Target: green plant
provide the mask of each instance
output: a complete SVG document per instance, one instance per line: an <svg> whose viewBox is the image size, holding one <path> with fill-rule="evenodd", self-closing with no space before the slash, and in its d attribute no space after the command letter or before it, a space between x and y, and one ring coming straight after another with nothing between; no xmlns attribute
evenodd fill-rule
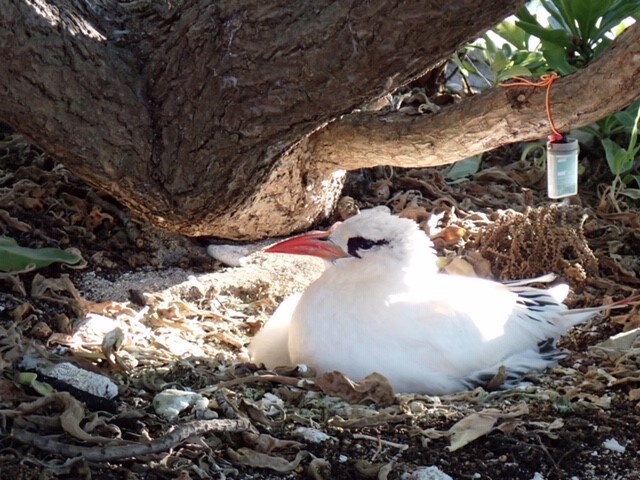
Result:
<svg viewBox="0 0 640 480"><path fill-rule="evenodd" d="M36 249L19 246L13 238L0 236L0 271L7 272L18 272L26 270L30 268L41 268L56 262L64 263L72 265L78 264L82 259L80 255L71 251L54 248L44 248Z"/></svg>
<svg viewBox="0 0 640 480"><path fill-rule="evenodd" d="M626 143L633 130L635 123L635 118L640 107L640 99L623 110L607 116L590 125L580 128L579 130L600 141L607 138Z"/></svg>
<svg viewBox="0 0 640 480"><path fill-rule="evenodd" d="M546 148L544 144L540 142L533 142L523 145L523 149L521 153L520 161L524 161L528 156L539 152L539 156L535 159L535 165L539 167L544 165L547 157L547 152Z"/></svg>
<svg viewBox="0 0 640 480"><path fill-rule="evenodd" d="M515 76L538 76L551 70L563 75L572 73L598 56L624 27L623 20L640 14L640 0L539 0L540 4L548 15L546 26L525 6L516 13L516 22L507 19L492 29L492 35L486 34L476 42L468 45L454 55L451 60L463 75L476 75L488 88ZM499 46L491 37L504 40Z"/></svg>
<svg viewBox="0 0 640 480"><path fill-rule="evenodd" d="M452 164L445 175L446 180L451 183L457 183L463 181L478 172L483 156L481 153L458 161Z"/></svg>
<svg viewBox="0 0 640 480"><path fill-rule="evenodd" d="M549 68L563 75L572 73L595 58L610 45L612 39L609 34L621 25L624 20L640 13L640 0L540 0L541 4L549 14L549 27L544 27L526 7L518 11L516 25L527 33L540 39L540 50Z"/></svg>
<svg viewBox="0 0 640 480"><path fill-rule="evenodd" d="M453 55L452 60L461 72L468 76L472 74L480 78L487 88L516 76L527 76L532 74L527 65L533 62L539 55L535 52L515 50L506 42L499 47L486 33L483 37L484 46L474 45L469 45Z"/></svg>
<svg viewBox="0 0 640 480"><path fill-rule="evenodd" d="M632 173L636 157L640 149L640 145L638 145L638 130L640 122L640 102L636 102L630 107L635 109L636 113L632 121L632 125L627 124L628 119L628 111L618 112L617 120L626 127L631 126L629 138L626 149L610 138L602 138L601 141L605 152L605 156L610 170L614 176L611 188L612 193L614 197L620 194L635 199L640 199L640 189L636 188L628 188L633 183L640 188L640 175Z"/></svg>

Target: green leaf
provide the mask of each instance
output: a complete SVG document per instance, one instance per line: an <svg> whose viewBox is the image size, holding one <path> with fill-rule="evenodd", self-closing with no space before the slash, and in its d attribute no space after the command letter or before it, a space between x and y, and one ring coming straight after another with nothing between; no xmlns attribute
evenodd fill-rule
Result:
<svg viewBox="0 0 640 480"><path fill-rule="evenodd" d="M462 71L480 76L480 74L477 70L474 65L467 61L461 59L457 53L452 57L452 60L457 67Z"/></svg>
<svg viewBox="0 0 640 480"><path fill-rule="evenodd" d="M528 23L528 22L517 21L516 24L528 33L537 37L544 41L567 48L572 48L574 45L569 34L565 30L559 29L549 29L537 24Z"/></svg>
<svg viewBox="0 0 640 480"><path fill-rule="evenodd" d="M598 121L597 123L602 133L601 137L604 138L611 137L619 133L623 133L626 131L630 132L632 125L627 129L615 115L610 115Z"/></svg>
<svg viewBox="0 0 640 480"><path fill-rule="evenodd" d="M564 76L577 71L577 67L572 65L568 62L565 49L555 44L544 41L542 43L542 49L543 55L547 61L549 68Z"/></svg>
<svg viewBox="0 0 640 480"><path fill-rule="evenodd" d="M475 155L456 162L452 164L445 176L447 180L454 181L459 180L472 175L478 171L482 159L482 155Z"/></svg>
<svg viewBox="0 0 640 480"><path fill-rule="evenodd" d="M591 137L591 139L596 138L601 139L604 137L600 128L597 123L595 123L587 126L581 127L576 131L582 132L586 135ZM581 143L589 143L586 141L582 141L582 139L578 138Z"/></svg>
<svg viewBox="0 0 640 480"><path fill-rule="evenodd" d="M17 242L13 239L9 237L0 237L0 271L9 272L21 271L32 265L36 268L41 268L56 262L64 263L73 265L78 263L82 260L81 256L70 251L56 248L44 248L36 249L18 246Z"/></svg>
<svg viewBox="0 0 640 480"><path fill-rule="evenodd" d="M495 54L493 61L490 66L492 73L496 74L505 68L507 64L507 59L502 51L498 50Z"/></svg>
<svg viewBox="0 0 640 480"><path fill-rule="evenodd" d="M604 37L595 47L593 50L593 58L597 58L598 57L611 45L612 41L608 38Z"/></svg>
<svg viewBox="0 0 640 480"><path fill-rule="evenodd" d="M628 151L631 156L633 161L635 154L638 150L638 148L635 148L637 143L638 131L639 126L640 128L640 103L638 104L635 103L630 106L630 111L633 111L633 108L636 108L636 114L633 126L631 132L631 137L629 143Z"/></svg>
<svg viewBox="0 0 640 480"><path fill-rule="evenodd" d="M640 190L638 189L628 188L624 188L619 192L620 194L625 196L634 200L639 200L640 198Z"/></svg>
<svg viewBox="0 0 640 480"><path fill-rule="evenodd" d="M512 60L514 64L526 66L530 68L535 68L543 65L543 61L542 56L540 52L534 51L518 51L513 55Z"/></svg>
<svg viewBox="0 0 640 480"><path fill-rule="evenodd" d="M521 28L518 27L514 22L506 20L497 25L493 30L496 34L519 50L528 50L529 46L528 45L530 36Z"/></svg>
<svg viewBox="0 0 640 480"><path fill-rule="evenodd" d="M569 7L565 1L561 0L553 0L550 2L546 0L541 0L541 3L547 11L560 27L561 26L570 36L579 37L579 31L575 21L575 17L571 12Z"/></svg>
<svg viewBox="0 0 640 480"><path fill-rule="evenodd" d="M599 128L594 124L576 129L570 131L570 137L575 138L580 144L589 146L593 145L595 138L601 139Z"/></svg>
<svg viewBox="0 0 640 480"><path fill-rule="evenodd" d="M637 17L640 13L640 2L637 0L619 0L602 16L599 27L600 34L601 36L617 27L623 20L629 17Z"/></svg>
<svg viewBox="0 0 640 480"><path fill-rule="evenodd" d="M481 37L485 43L486 49L487 51L492 53L497 51L497 47L494 41L493 41L489 35L485 34Z"/></svg>
<svg viewBox="0 0 640 480"><path fill-rule="evenodd" d="M618 176L628 171L633 166L633 158L629 159L627 151L612 140L608 138L602 139L602 144L605 150L605 156L611 172L615 175Z"/></svg>
<svg viewBox="0 0 640 480"><path fill-rule="evenodd" d="M528 156L537 150L540 150L540 155L539 160L543 161L546 160L547 152L545 147L542 143L536 142L530 142L532 143L525 144L520 157L521 161L525 160Z"/></svg>
<svg viewBox="0 0 640 480"><path fill-rule="evenodd" d="M527 68L521 65L513 65L513 66L505 69L500 72L496 75L496 83L499 83L514 77L521 76L532 76L531 71Z"/></svg>
<svg viewBox="0 0 640 480"><path fill-rule="evenodd" d="M614 114L613 113L613 117L630 133L635 123L635 116L630 113L626 111L621 111Z"/></svg>
<svg viewBox="0 0 640 480"><path fill-rule="evenodd" d="M22 385L26 385L32 387L39 395L45 396L53 392L54 390L52 386L48 383L42 382L37 379L37 374L33 372L22 372L17 375L17 382Z"/></svg>
<svg viewBox="0 0 640 480"><path fill-rule="evenodd" d="M593 46L599 34L599 29L598 22L603 15L611 8L615 0L578 0L565 0L569 7L572 15L578 25L580 36L584 43Z"/></svg>
<svg viewBox="0 0 640 480"><path fill-rule="evenodd" d="M537 19L526 7L522 7L521 9L516 12L515 16L519 21L524 22L531 24L536 24L541 27L543 26L539 24ZM518 23L516 20L516 26Z"/></svg>
<svg viewBox="0 0 640 480"><path fill-rule="evenodd" d="M630 174L625 177L625 184L629 185L631 182L635 181L636 184L639 188L640 186L640 175L634 175Z"/></svg>

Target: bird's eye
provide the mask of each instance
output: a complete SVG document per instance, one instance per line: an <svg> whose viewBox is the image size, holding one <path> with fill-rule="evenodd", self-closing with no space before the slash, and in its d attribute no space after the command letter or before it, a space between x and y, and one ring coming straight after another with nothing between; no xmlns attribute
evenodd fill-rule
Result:
<svg viewBox="0 0 640 480"><path fill-rule="evenodd" d="M386 240L372 240L361 237L353 237L348 239L347 243L348 253L352 256L359 258L361 258L358 252L361 250L368 250L375 246L384 245L388 243Z"/></svg>

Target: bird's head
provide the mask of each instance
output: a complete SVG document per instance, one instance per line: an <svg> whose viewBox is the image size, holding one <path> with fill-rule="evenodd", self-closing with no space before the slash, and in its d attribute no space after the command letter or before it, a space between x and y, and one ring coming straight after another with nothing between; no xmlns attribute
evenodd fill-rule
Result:
<svg viewBox="0 0 640 480"><path fill-rule="evenodd" d="M375 207L364 211L326 231L315 231L280 242L266 249L266 252L311 255L336 263L348 262L353 265L378 266L382 269L397 269L415 265L435 271L435 254L430 240L414 221L392 215L387 207Z"/></svg>

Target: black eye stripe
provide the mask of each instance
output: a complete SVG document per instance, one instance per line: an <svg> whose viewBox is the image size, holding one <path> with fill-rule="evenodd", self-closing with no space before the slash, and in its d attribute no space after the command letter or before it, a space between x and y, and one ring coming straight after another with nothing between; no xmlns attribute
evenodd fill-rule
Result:
<svg viewBox="0 0 640 480"><path fill-rule="evenodd" d="M357 251L366 250L370 249L375 246L384 245L388 244L388 240L372 240L361 237L353 237L348 239L347 243L348 253L352 256L359 258L361 258Z"/></svg>

